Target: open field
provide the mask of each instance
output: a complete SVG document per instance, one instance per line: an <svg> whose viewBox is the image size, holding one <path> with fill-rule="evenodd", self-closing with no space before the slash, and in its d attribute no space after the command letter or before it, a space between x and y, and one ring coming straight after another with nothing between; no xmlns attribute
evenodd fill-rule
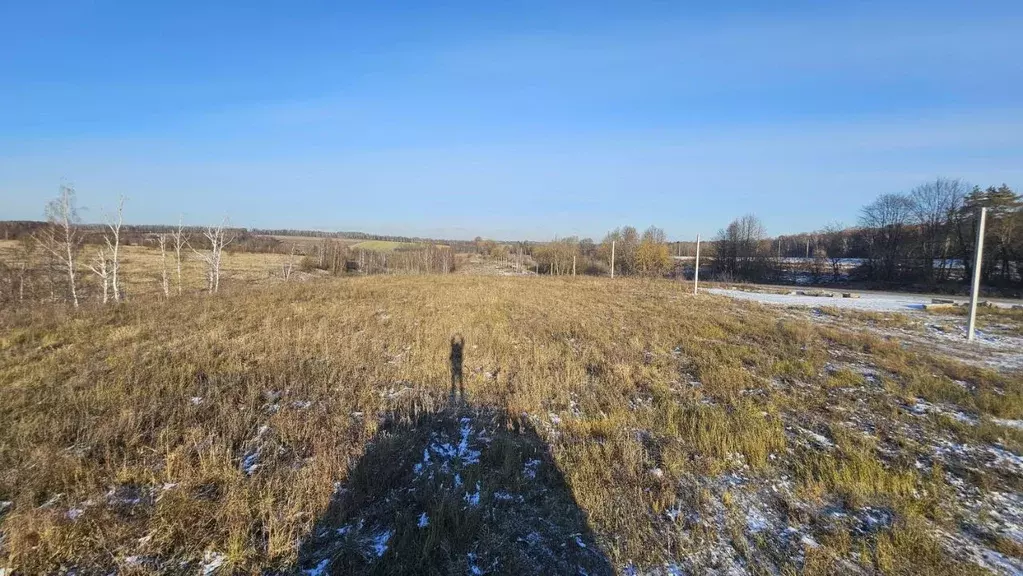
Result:
<svg viewBox="0 0 1023 576"><path fill-rule="evenodd" d="M388 241L378 240L368 240L354 243L350 247L355 250L361 250L383 252L389 252L401 249L424 248L426 244L407 242Z"/></svg>
<svg viewBox="0 0 1023 576"><path fill-rule="evenodd" d="M897 335L902 316L836 310L823 314L685 293L677 282L622 279L446 276L361 277L259 285L233 281L216 298L195 294L72 311L56 307L0 311L0 567L20 573L358 573L811 573L1023 573L1023 380L1019 370L958 361L955 355Z"/></svg>
<svg viewBox="0 0 1023 576"><path fill-rule="evenodd" d="M369 240L367 241L361 241L351 245L351 249L358 249L370 251L376 251L389 252L404 247L415 247L415 244L409 243L391 241Z"/></svg>
<svg viewBox="0 0 1023 576"><path fill-rule="evenodd" d="M148 297L162 294L162 280L163 262L160 251L156 248L141 246L121 246L121 275L127 298ZM277 281L281 275L282 265L291 258L288 254L233 252L225 250L222 265L222 285L238 283L245 284ZM192 249L186 249L183 253L182 276L183 292L195 292L203 290L206 285L204 262ZM79 258L79 273L86 300L98 298L99 280L86 266L95 254L96 246L83 246ZM12 264L18 262L17 252L18 242L0 240L0 262ZM167 268L172 291L177 292L176 268L173 251L167 250ZM33 257L39 260L45 256L38 250Z"/></svg>

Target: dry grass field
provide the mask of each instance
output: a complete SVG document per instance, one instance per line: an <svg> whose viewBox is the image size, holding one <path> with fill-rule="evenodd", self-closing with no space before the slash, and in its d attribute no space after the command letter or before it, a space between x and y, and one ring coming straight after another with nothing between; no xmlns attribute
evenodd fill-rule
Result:
<svg viewBox="0 0 1023 576"><path fill-rule="evenodd" d="M143 246L121 246L122 277L127 299L144 298L162 295L162 280L163 262L160 251L156 248ZM262 282L280 277L283 263L293 258L287 254L236 252L225 250L222 267L223 281L228 284ZM187 292L202 291L205 287L204 262L192 249L186 248L183 252L182 279L183 290ZM99 298L99 280L86 266L95 255L97 246L82 246L79 258L79 272L86 299L91 295L94 301ZM0 240L0 262L13 263L18 261L18 241ZM167 252L167 266L172 292L177 290L176 267L172 251ZM39 250L33 257L42 259L42 254Z"/></svg>
<svg viewBox="0 0 1023 576"><path fill-rule="evenodd" d="M230 255L224 264L237 274L215 298L192 292L169 300L136 298L120 306L0 310L0 567L18 574L307 574L520 573L920 574L1019 573L1023 568L1023 381L1019 372L984 368L863 328L880 319L854 314L835 322L817 322L751 303L687 294L672 282L542 277L384 276L259 283L238 280L266 278L263 256ZM123 267L153 270L133 249Z"/></svg>

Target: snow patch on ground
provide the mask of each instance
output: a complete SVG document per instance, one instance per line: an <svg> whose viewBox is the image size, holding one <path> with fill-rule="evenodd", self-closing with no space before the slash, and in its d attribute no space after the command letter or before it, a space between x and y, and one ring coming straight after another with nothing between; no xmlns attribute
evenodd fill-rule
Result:
<svg viewBox="0 0 1023 576"><path fill-rule="evenodd" d="M535 479L541 462L539 459L531 459L524 464L523 475L527 478L531 479Z"/></svg>
<svg viewBox="0 0 1023 576"><path fill-rule="evenodd" d="M902 312L922 310L924 305L930 303L930 298L917 298L905 296L874 294L860 294L861 298L822 297L767 293L736 290L710 288L706 292L717 295L769 304L778 305L812 307L827 307L875 312Z"/></svg>
<svg viewBox="0 0 1023 576"><path fill-rule="evenodd" d="M305 576L325 576L327 573L327 569L330 562L330 558L321 560L314 568L303 570L302 573Z"/></svg>
<svg viewBox="0 0 1023 576"><path fill-rule="evenodd" d="M388 544L390 539L393 535L393 530L385 529L372 535L368 542L370 551L378 558L383 556L388 549Z"/></svg>
<svg viewBox="0 0 1023 576"><path fill-rule="evenodd" d="M429 472L431 478L436 471L445 474L449 474L454 470L464 467L478 464L481 451L472 447L473 433L470 419L464 418L460 420L459 437L458 443L454 445L435 433L431 438L430 444L424 449L421 461L414 465L413 472L417 477ZM455 484L457 488L461 483L461 477L456 471L455 476ZM476 441L485 443L489 439L482 435L477 435Z"/></svg>
<svg viewBox="0 0 1023 576"><path fill-rule="evenodd" d="M210 576L218 571L227 559L223 554L216 552L206 552L204 556L203 563L201 567L201 572L202 576Z"/></svg>
<svg viewBox="0 0 1023 576"><path fill-rule="evenodd" d="M979 421L977 417L968 414L949 405L936 405L928 402L922 399L917 398L914 404L908 407L909 411L918 416L924 416L929 414L944 415L952 418L962 423L973 426L977 425Z"/></svg>
<svg viewBox="0 0 1023 576"><path fill-rule="evenodd" d="M938 531L937 535L947 549L958 552L971 562L981 567L996 573L1017 576L1023 576L1023 562L1017 559L1008 557L998 552L980 545L961 535L955 535L942 531Z"/></svg>

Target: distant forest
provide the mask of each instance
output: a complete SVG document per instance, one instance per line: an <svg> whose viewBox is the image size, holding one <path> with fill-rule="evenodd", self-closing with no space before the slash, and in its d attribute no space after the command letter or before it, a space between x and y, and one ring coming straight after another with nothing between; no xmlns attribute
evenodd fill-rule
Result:
<svg viewBox="0 0 1023 576"><path fill-rule="evenodd" d="M905 194L883 194L862 209L856 228L834 224L812 233L768 238L760 221L753 214L737 219L719 233L715 241L715 269L720 275L750 281L782 281L808 277L817 282L866 281L882 286L952 287L966 282L972 274L980 208L987 208L983 263L980 268L984 285L1017 290L1023 287L1023 198L1007 186L970 188L960 180L938 179L917 187Z"/></svg>

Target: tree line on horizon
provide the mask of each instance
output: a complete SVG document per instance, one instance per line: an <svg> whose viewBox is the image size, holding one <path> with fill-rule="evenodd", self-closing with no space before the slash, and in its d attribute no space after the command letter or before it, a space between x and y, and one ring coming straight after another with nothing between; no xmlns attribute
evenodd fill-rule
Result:
<svg viewBox="0 0 1023 576"><path fill-rule="evenodd" d="M11 262L0 261L0 300L24 299L27 287L46 285L51 299L78 302L78 276L91 273L100 282L102 302L122 300L119 253L122 246L137 244L159 249L165 264L160 283L164 295L170 297L172 280L176 275L177 292L181 292L181 261L189 257L202 262L208 292L217 292L223 251L278 253L290 255L280 275L287 280L294 268L332 273L452 272L457 253L509 260L542 275L610 275L613 267L615 276L676 277L693 273L690 260L675 261L672 256L693 256L694 242L668 242L665 231L653 225L641 232L629 225L609 231L600 241L572 236L545 242L499 242L478 237L471 241L448 241L444 246L414 238L360 234L359 239L390 239L408 244L390 253L351 250L339 233L311 233L291 229L265 230L229 227L226 219L216 226L123 225L123 197L103 224L83 224L79 215L73 187L62 185L58 197L47 204L46 222L0 221L0 238L19 240ZM883 194L862 209L856 227L831 224L815 232L768 237L763 223L753 213L735 219L702 247L709 278L763 282L788 282L800 276L819 283L861 280L881 286L914 286L937 287L963 284L971 277L979 208L988 209L981 277L984 285L1012 290L1023 286L1023 197L1005 185L980 188L956 179L938 178L901 194ZM309 236L320 241L301 245L286 241L287 236ZM57 289L59 276L65 276L66 290ZM85 246L92 246L84 257L80 254Z"/></svg>
<svg viewBox="0 0 1023 576"><path fill-rule="evenodd" d="M979 210L987 208L981 276L983 285L1014 289L1023 287L1023 197L1005 185L980 188L956 179L939 178L916 187L907 193L884 193L861 209L857 226L851 227L833 224L815 232L769 238L760 220L753 214L735 220L719 232L715 240L714 269L720 276L749 281L778 281L791 278L794 271L808 274L817 281L862 280L888 286L915 285L930 287L966 283L973 273Z"/></svg>

